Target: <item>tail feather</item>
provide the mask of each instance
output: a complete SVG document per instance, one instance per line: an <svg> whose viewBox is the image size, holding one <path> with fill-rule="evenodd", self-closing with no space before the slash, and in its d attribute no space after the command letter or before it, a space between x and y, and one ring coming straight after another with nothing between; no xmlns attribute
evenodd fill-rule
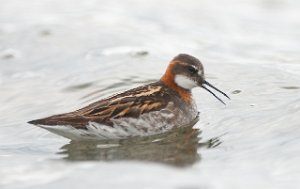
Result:
<svg viewBox="0 0 300 189"><path fill-rule="evenodd" d="M69 114L65 114L55 115L53 116L40 119L32 120L28 122L29 124L38 125L52 126L63 125L69 125L74 127L75 128L85 128L89 121L88 119L82 116L77 115L68 113Z"/></svg>
<svg viewBox="0 0 300 189"><path fill-rule="evenodd" d="M38 119L36 120L32 120L27 122L27 123L35 125L42 124L43 124L44 120L43 122L44 119Z"/></svg>

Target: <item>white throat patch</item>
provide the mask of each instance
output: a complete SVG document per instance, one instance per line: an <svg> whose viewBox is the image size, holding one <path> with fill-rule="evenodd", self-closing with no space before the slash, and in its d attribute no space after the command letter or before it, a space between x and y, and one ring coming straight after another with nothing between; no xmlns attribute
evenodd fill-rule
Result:
<svg viewBox="0 0 300 189"><path fill-rule="evenodd" d="M175 83L179 86L185 89L188 89L189 90L193 88L198 86L196 81L191 80L191 79L186 76L182 75L176 75L175 78Z"/></svg>

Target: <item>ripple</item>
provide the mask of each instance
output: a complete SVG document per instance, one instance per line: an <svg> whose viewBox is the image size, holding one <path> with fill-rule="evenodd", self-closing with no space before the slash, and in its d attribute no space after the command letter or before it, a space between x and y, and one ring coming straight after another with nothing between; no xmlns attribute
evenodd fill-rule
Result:
<svg viewBox="0 0 300 189"><path fill-rule="evenodd" d="M98 59L103 56L107 56L124 55L128 55L132 57L143 57L148 55L149 53L149 51L144 47L126 46L117 46L119 47L114 47L103 49L98 49L92 50L86 54L86 59L90 60L94 59Z"/></svg>
<svg viewBox="0 0 300 189"><path fill-rule="evenodd" d="M108 85L99 89L93 91L88 94L81 97L82 101L83 99L87 99L87 102L90 102L98 99L108 94L113 94L121 89L124 89L124 87L128 86L128 88L133 85L136 84L142 84L154 82L157 80L145 79L143 79L135 76L131 76L121 79L120 78L120 82L112 82ZM79 87L75 88L78 89L78 88ZM87 86L88 87L91 85Z"/></svg>
<svg viewBox="0 0 300 189"><path fill-rule="evenodd" d="M89 82L80 84L76 85L73 85L65 88L64 91L71 92L75 91L80 90L91 87L94 83L95 82Z"/></svg>
<svg viewBox="0 0 300 189"><path fill-rule="evenodd" d="M296 86L284 86L279 88L290 90L295 90L300 88L300 87Z"/></svg>
<svg viewBox="0 0 300 189"><path fill-rule="evenodd" d="M6 60L8 60L20 57L21 55L22 54L18 51L14 49L6 49L0 52L0 58Z"/></svg>
<svg viewBox="0 0 300 189"><path fill-rule="evenodd" d="M238 94L242 92L242 90L235 90L230 93L234 94Z"/></svg>

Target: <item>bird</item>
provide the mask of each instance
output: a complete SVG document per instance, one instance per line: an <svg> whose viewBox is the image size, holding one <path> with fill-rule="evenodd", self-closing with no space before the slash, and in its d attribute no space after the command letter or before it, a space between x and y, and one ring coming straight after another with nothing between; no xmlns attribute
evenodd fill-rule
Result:
<svg viewBox="0 0 300 189"><path fill-rule="evenodd" d="M29 121L28 123L38 126L53 133L67 138L73 140L102 140L125 139L135 137L145 137L164 133L176 128L184 127L198 121L199 113L195 101L192 95L192 88L201 87L210 93L222 103L225 104L211 89L213 89L230 99L228 95L206 81L203 66L199 59L193 56L186 54L179 54L170 61L164 74L158 81L135 88L126 91L95 102L87 106L72 112L55 115L40 119Z"/></svg>

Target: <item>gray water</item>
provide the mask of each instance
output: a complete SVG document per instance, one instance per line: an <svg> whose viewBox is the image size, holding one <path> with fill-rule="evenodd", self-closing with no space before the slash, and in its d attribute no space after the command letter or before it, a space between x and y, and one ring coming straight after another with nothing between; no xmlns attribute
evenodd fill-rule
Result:
<svg viewBox="0 0 300 189"><path fill-rule="evenodd" d="M212 1L208 0L192 1L125 0L111 1L91 0L87 1L49 0L0 0L0 180L0 189L23 188L33 189L48 188L162 188L190 189L251 188L299 188L300 182L300 18L300 2L291 0L244 0ZM89 143L76 143L25 123L30 120L54 114L75 110L97 100L127 89L154 81L160 78L170 60L180 52L192 54L200 59L204 64L207 80L230 95L231 99L225 107L201 88L193 91L200 112L200 119L194 127L151 138L117 142Z"/></svg>

